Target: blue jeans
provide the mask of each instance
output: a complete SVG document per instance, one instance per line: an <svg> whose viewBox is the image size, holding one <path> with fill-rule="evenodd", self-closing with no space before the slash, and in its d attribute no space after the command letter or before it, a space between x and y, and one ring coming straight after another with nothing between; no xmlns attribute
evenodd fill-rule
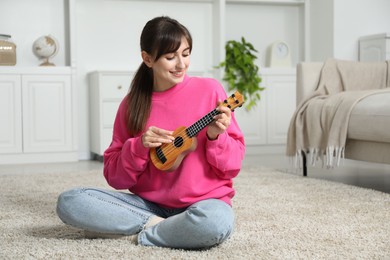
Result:
<svg viewBox="0 0 390 260"><path fill-rule="evenodd" d="M205 248L220 244L230 236L233 230L234 220L234 214L231 206L221 200L211 199L200 201L186 208L168 209L129 193L91 188L80 188L67 191L59 195L57 206L57 214L63 222L75 227L90 231L109 234L130 235L138 234L138 244L148 246L154 246L191 249ZM152 216L158 216L166 219L154 226L145 229L145 225Z"/></svg>

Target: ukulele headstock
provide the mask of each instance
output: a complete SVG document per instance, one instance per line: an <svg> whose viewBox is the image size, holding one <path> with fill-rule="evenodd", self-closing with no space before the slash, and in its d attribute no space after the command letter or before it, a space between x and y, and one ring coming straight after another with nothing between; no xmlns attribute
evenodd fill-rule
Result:
<svg viewBox="0 0 390 260"><path fill-rule="evenodd" d="M244 98L243 98L242 94L237 91L225 100L224 101L222 105L227 107L230 108L231 111L234 111L235 108L240 107L241 107L244 102Z"/></svg>

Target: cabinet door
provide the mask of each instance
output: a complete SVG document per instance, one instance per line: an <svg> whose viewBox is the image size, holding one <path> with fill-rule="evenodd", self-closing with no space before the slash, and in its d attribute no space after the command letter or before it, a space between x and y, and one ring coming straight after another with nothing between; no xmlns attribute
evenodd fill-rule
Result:
<svg viewBox="0 0 390 260"><path fill-rule="evenodd" d="M261 92L261 100L259 104L254 107L248 112L245 108L245 103L242 108L234 110L235 116L240 128L244 135L246 145L262 145L266 144L266 105L264 96L265 92Z"/></svg>
<svg viewBox="0 0 390 260"><path fill-rule="evenodd" d="M0 153L18 153L22 152L22 130L21 99L21 80L20 76L16 75L0 75Z"/></svg>
<svg viewBox="0 0 390 260"><path fill-rule="evenodd" d="M23 112L23 129L24 153L45 152L68 151L72 150L72 125L71 116L72 112L71 101L71 79L70 75L23 75L22 80Z"/></svg>
<svg viewBox="0 0 390 260"><path fill-rule="evenodd" d="M285 144L287 140L287 136L288 128L291 118L295 110L296 104L296 91L295 93L296 85L296 80L295 76L291 75L269 75L267 78L267 110L268 122L267 126L268 140L268 144Z"/></svg>

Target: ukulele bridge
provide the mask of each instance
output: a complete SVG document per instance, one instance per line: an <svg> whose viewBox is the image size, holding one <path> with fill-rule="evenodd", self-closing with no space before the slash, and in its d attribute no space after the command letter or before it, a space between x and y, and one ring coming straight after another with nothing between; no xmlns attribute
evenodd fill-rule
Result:
<svg viewBox="0 0 390 260"><path fill-rule="evenodd" d="M156 153L157 157L160 161L160 162L164 164L167 160L167 159L164 154L161 147L162 146L156 148Z"/></svg>

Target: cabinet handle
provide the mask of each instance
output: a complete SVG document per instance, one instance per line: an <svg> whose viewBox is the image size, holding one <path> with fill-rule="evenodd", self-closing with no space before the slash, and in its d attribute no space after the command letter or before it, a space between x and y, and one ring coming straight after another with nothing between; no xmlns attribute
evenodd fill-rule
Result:
<svg viewBox="0 0 390 260"><path fill-rule="evenodd" d="M123 89L122 88L122 86L120 85L116 88L119 90Z"/></svg>

